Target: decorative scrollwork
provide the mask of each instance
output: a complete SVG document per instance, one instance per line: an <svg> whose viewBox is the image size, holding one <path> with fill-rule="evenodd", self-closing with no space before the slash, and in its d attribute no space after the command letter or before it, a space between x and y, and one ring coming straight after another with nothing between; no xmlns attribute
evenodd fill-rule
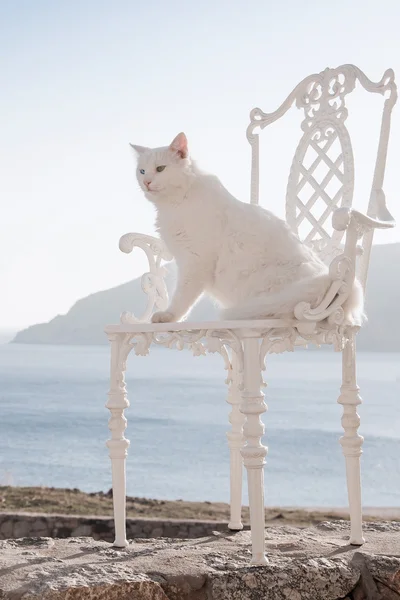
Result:
<svg viewBox="0 0 400 600"><path fill-rule="evenodd" d="M333 281L340 280L344 281L346 277L350 272L352 268L352 262L350 257L345 255L346 254L341 254L334 259L331 263L329 269L329 275Z"/></svg>
<svg viewBox="0 0 400 600"><path fill-rule="evenodd" d="M374 228L374 224L378 226L378 221L382 227L386 222L388 226L394 226L394 220L390 213L387 211L388 214L387 219L374 220L362 214L347 207L342 207L335 210L332 215L332 225L335 230L340 231L345 231L349 228L351 223L352 223L357 235L357 239L360 240L364 235L366 233L370 231Z"/></svg>
<svg viewBox="0 0 400 600"><path fill-rule="evenodd" d="M194 356L206 355L207 352L213 353L217 352L220 353L224 361L225 368L228 372L226 383L230 383L232 378L232 366L227 348L229 347L235 353L236 357L237 372L240 379L243 369L243 352L242 343L239 337L234 331L230 330L205 329L199 330L183 330L168 332L137 332L124 334L121 346L120 359L116 371L123 373L126 369L126 363L127 357L133 348L135 354L143 356L147 355L152 344L172 349L182 350L187 349L191 350Z"/></svg>
<svg viewBox="0 0 400 600"><path fill-rule="evenodd" d="M136 340L134 345L132 342L130 334L124 334L123 337L122 342L119 346L119 351L116 357L117 358L117 362L114 369L115 377L115 382L117 387L120 391L124 393L126 392L126 388L124 376L126 369L126 362L131 350L135 348ZM144 335L146 334L138 334L137 338L139 345ZM116 336L108 336L111 342L116 341Z"/></svg>
<svg viewBox="0 0 400 600"><path fill-rule="evenodd" d="M345 124L347 116L346 96L354 90L357 81L366 91L381 95L385 97L373 182L367 214L373 218L377 213L378 206L384 222L393 221L384 201L377 202L377 198L385 197L382 190L390 125L391 111L397 99L397 90L392 69L386 70L379 82L373 82L355 65L348 64L310 75L301 81L274 112L266 113L255 107L250 114L250 123L247 129L247 137L252 149L251 192L251 203L258 204L259 198L259 137L258 132L283 116L294 104L304 112L304 119L301 126L304 133L293 160L287 191L287 220L297 234L301 225L301 236L319 255L327 265L338 254L345 228L337 228L332 232L328 226L328 217L338 207L350 207L353 199L354 173L354 164L351 143ZM373 233L364 223L359 229L358 238L363 237L363 257L360 262L359 275L362 284L366 278ZM306 183L312 188L310 197L300 198L299 194ZM309 148L317 154L310 164L304 164L304 159ZM323 165L323 171L329 170L321 179L315 178L318 165ZM334 146L338 146L338 141L340 146L340 152L332 157Z"/></svg>
<svg viewBox="0 0 400 600"><path fill-rule="evenodd" d="M309 302L301 301L295 306L294 313L297 320L302 321L320 322L327 319L329 324L334 326L338 326L343 324L345 320L345 313L342 307L349 296L352 290L355 278L356 239L354 239L354 244L346 247L344 252L335 258L332 262L329 268L329 277L331 281L326 292L316 306L312 307Z"/></svg>
<svg viewBox="0 0 400 600"><path fill-rule="evenodd" d="M149 349L151 342L151 333L143 332L145 333L137 333L134 338L134 339L130 341L130 345L133 347L134 351L137 356L145 356L149 354Z"/></svg>
<svg viewBox="0 0 400 600"><path fill-rule="evenodd" d="M354 162L350 138L347 130L341 122L328 121L327 115L316 113L313 127L306 129L295 153L288 182L286 201L286 219L293 230L301 236L305 243L312 246L320 255L323 260L330 260L341 242L344 232L340 231L331 232L327 226L329 217L338 206L350 206L352 202L354 178ZM318 174L318 168L322 167L326 170ZM322 205L316 213L318 202Z"/></svg>
<svg viewBox="0 0 400 600"><path fill-rule="evenodd" d="M345 65L335 69L326 69L322 72L308 78L307 84L303 89L303 93L298 94L296 100L297 107L304 109L305 118L302 125L304 131L312 127L316 119L326 118L343 122L347 117L347 110L345 106L345 96L354 89L356 80L356 73L354 69L351 65Z"/></svg>
<svg viewBox="0 0 400 600"><path fill-rule="evenodd" d="M344 109L344 97L353 90L357 79L368 92L378 93L385 96L392 107L397 100L397 90L392 69L386 70L379 82L373 82L355 65L347 64L334 69L329 68L319 73L312 74L301 81L287 97L277 110L271 113L265 113L258 107L251 110L250 115L250 123L247 129L247 137L250 142L259 136L253 132L258 128L263 129L280 118L292 107L294 103L305 111L305 118L312 109L312 116L317 114L321 115L321 106L330 117L332 113L339 113L337 120L345 120L346 113L340 114L340 110Z"/></svg>
<svg viewBox="0 0 400 600"><path fill-rule="evenodd" d="M224 382L229 385L233 382L233 373L232 364L226 347L221 339L213 334L213 332L207 332L207 338L206 343L207 351L212 354L217 353L221 354L224 362L224 367L227 372L227 376Z"/></svg>
<svg viewBox="0 0 400 600"><path fill-rule="evenodd" d="M210 345L212 339L218 339L226 350L227 345L236 354L236 358L237 370L240 377L243 370L243 351L242 342L240 338L237 333L233 330L222 330L214 329L207 332L207 341L209 352L210 350Z"/></svg>
<svg viewBox="0 0 400 600"><path fill-rule="evenodd" d="M339 306L329 315L328 319L328 323L331 325L340 325L344 322L345 316L344 309L341 307L343 306Z"/></svg>
<svg viewBox="0 0 400 600"><path fill-rule="evenodd" d="M204 329L199 331L180 331L161 333L153 333L152 342L159 345L169 348L174 348L178 350L183 350L184 348L188 348L192 351L194 356L205 355L207 350L201 340L205 337L206 332Z"/></svg>
<svg viewBox="0 0 400 600"><path fill-rule="evenodd" d="M243 389L243 342L240 332L232 330L204 329L202 330L182 330L170 332L141 332L114 334L109 334L110 341L119 339L118 345L119 350L116 356L117 361L113 367L112 387L110 391L110 398L115 398L119 405L129 406L126 399L124 374L126 370L126 362L129 354L133 349L136 355L146 356L152 344L178 350L189 349L196 356L217 352L222 356L227 374L226 383L231 385L233 378L232 363L228 349L235 353L236 362L236 384L239 389ZM294 350L295 346L312 343L318 346L322 344L331 344L337 352L342 350L345 344L347 328L339 317L342 309L338 307L332 318L327 320L322 324L313 324L299 323L299 326L265 329L253 331L261 340L259 351L259 359L261 368L265 371L265 359L267 354L280 353ZM108 408L113 406L109 401ZM266 385L261 381L260 386Z"/></svg>
<svg viewBox="0 0 400 600"><path fill-rule="evenodd" d="M298 336L298 333L295 327L289 327L287 328L279 328L271 329L261 333L262 342L260 348L260 365L263 370L265 370L265 358L268 353L274 353L278 354L287 351L294 351L295 343Z"/></svg>
<svg viewBox="0 0 400 600"><path fill-rule="evenodd" d="M316 332L309 334L303 332L301 335L302 339L308 344L311 343L318 347L322 345L332 345L335 351L338 352L342 351L346 343L347 337L347 329L344 325L334 326L327 324L327 327L320 326Z"/></svg>
<svg viewBox="0 0 400 600"><path fill-rule="evenodd" d="M121 316L121 323L126 324L136 324L142 322L148 322L155 309L161 311L166 310L168 303L168 294L166 285L164 279L166 273L164 268L161 264L162 261L170 261L173 257L162 240L151 236L135 233L127 233L120 238L119 247L122 252L129 253L136 247L142 249L146 254L149 264L149 272L144 273L141 280L142 289L147 296L147 306L142 316L138 318L131 312L125 311Z"/></svg>

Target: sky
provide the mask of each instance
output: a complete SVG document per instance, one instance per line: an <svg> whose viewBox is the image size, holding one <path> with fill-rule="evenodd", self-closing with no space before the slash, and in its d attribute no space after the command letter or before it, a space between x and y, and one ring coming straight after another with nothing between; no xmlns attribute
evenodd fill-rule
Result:
<svg viewBox="0 0 400 600"><path fill-rule="evenodd" d="M244 201L249 200L250 150L245 134L250 109L257 105L268 113L275 110L295 85L308 74L345 63L355 63L372 79L377 81L388 66L400 73L400 3L396 0L337 0L333 3L322 0L242 1L204 0L200 3L175 1L99 0L6 0L0 3L0 72L2 92L0 98L0 328L20 328L64 314L76 300L91 293L112 287L139 275L146 267L140 251L128 256L118 252L118 238L127 231L154 233L154 210L141 193L135 179L135 163L128 142L149 146L167 145L180 130L187 132L191 154L202 167L218 175L231 192ZM292 134L300 138L298 123L290 120L280 131L264 132L268 160L262 163L263 176L262 205L283 215L287 172L283 156L289 147L293 155ZM382 97L374 98L375 116L360 91L361 110L355 127L360 141L355 144L356 174L362 182L360 199L372 175L366 154L371 146L366 142L371 116L378 125ZM395 108L384 189L392 213L400 220L400 195L395 184L400 150L400 116ZM378 243L400 242L400 229L378 234ZM357 149L362 155L357 168Z"/></svg>

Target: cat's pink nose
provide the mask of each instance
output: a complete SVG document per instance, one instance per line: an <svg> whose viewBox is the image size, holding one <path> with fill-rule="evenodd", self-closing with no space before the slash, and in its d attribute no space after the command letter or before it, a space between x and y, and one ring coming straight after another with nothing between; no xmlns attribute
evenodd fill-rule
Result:
<svg viewBox="0 0 400 600"><path fill-rule="evenodd" d="M145 180L144 183L147 188L149 188L151 181Z"/></svg>

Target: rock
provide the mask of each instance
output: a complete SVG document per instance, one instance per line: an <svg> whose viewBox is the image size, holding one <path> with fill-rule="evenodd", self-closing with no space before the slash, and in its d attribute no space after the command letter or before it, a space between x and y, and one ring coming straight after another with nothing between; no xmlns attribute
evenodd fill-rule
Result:
<svg viewBox="0 0 400 600"><path fill-rule="evenodd" d="M29 535L33 535L36 537L46 537L50 534L49 530L48 523L46 519L40 518L33 522ZM58 534L61 538L60 534Z"/></svg>
<svg viewBox="0 0 400 600"><path fill-rule="evenodd" d="M343 597L356 586L360 574L342 559L315 558L308 561L286 559L274 560L272 564L260 569L254 569L250 572L244 574L239 570L228 575L224 573L213 578L211 582L211 599L216 600L235 600L240 597L240 600L335 600Z"/></svg>
<svg viewBox="0 0 400 600"><path fill-rule="evenodd" d="M378 561L374 555L364 554L360 552L356 552L353 557L352 564L359 569L361 575L359 584L353 594L353 600L400 600L400 561L398 557L380 556Z"/></svg>
<svg viewBox="0 0 400 600"><path fill-rule="evenodd" d="M207 600L205 585L206 583L206 575L199 575L183 574L181 575L167 576L162 583L162 587L168 600Z"/></svg>
<svg viewBox="0 0 400 600"><path fill-rule="evenodd" d="M90 526L91 525L89 525L82 524L77 526L72 532L73 537L87 536L92 534L92 530Z"/></svg>
<svg viewBox="0 0 400 600"><path fill-rule="evenodd" d="M385 585L379 582L377 582L377 586L379 594L380 594L379 599L380 600L400 600L400 595Z"/></svg>
<svg viewBox="0 0 400 600"><path fill-rule="evenodd" d="M13 537L13 522L10 518L10 520L4 521L0 526L0 532L1 538L9 538Z"/></svg>
<svg viewBox="0 0 400 600"><path fill-rule="evenodd" d="M106 517L96 517L61 515L52 515L29 513L11 513L1 512L0 517L0 540L14 537L43 536L59 537L63 538L76 537L83 535L110 542L114 541L114 521ZM210 534L213 528L225 531L228 523L217 521L140 519L127 519L127 532L128 538L180 537L184 538L197 537L204 537Z"/></svg>
<svg viewBox="0 0 400 600"><path fill-rule="evenodd" d="M392 523L376 526L372 522L365 526L366 543L362 549L350 546L347 541L348 523L338 522L305 529L283 526L273 527L265 530L269 564L261 568L249 567L251 554L250 531L232 533L228 531L197 539L136 539L125 549L115 549L108 543L84 537L67 539L29 538L0 541L0 600L49 600L165 600L400 600L400 523Z"/></svg>
<svg viewBox="0 0 400 600"><path fill-rule="evenodd" d="M379 561L376 561L374 556L371 556L367 554L355 553L353 559L353 563L360 565L362 563L364 570L369 572L374 580L383 584L388 587L399 595L400 595L400 559L393 556L381 556Z"/></svg>
<svg viewBox="0 0 400 600"><path fill-rule="evenodd" d="M17 538L21 538L24 537L28 534L29 528L30 530L29 523L26 521L18 521L14 523L13 533L13 537Z"/></svg>

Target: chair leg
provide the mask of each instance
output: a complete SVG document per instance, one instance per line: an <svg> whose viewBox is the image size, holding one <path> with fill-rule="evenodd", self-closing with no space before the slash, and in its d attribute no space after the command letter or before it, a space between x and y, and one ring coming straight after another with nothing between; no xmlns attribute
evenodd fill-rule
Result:
<svg viewBox="0 0 400 600"><path fill-rule="evenodd" d="M362 452L363 437L358 434L358 428L360 424L360 418L357 412L357 406L362 402L356 380L356 357L355 334L352 330L342 354L342 380L341 393L337 402L343 405L343 413L341 421L344 433L340 440L345 459L351 530L350 537L350 545L362 545L365 541L362 531L361 477L360 470L360 459Z"/></svg>
<svg viewBox="0 0 400 600"><path fill-rule="evenodd" d="M125 367L125 360L123 360L124 348L124 335L110 334L109 339L111 343L111 365L109 398L106 406L110 411L109 428L111 432L111 439L107 441L112 467L112 479L115 538L114 547L126 547L128 543L126 536L126 480L125 465L129 441L125 438L124 433L127 425L127 421L124 415L124 409L130 405L126 395L126 388L124 379Z"/></svg>
<svg viewBox="0 0 400 600"><path fill-rule="evenodd" d="M241 453L241 449L243 445L243 432L244 416L240 411L240 404L241 400L239 386L239 378L237 358L234 352L232 354L232 380L230 383L227 401L232 407L229 417L229 421L232 427L227 433L228 444L230 449L230 520L228 526L231 531L238 531L243 529L243 525L241 520L242 498L242 469L243 461Z"/></svg>
<svg viewBox="0 0 400 600"><path fill-rule="evenodd" d="M268 560L265 555L265 521L264 498L264 467L267 448L260 443L265 429L260 417L267 409L260 386L262 380L259 349L259 339L255 337L243 339L244 363L242 401L240 408L241 412L245 415L244 434L246 444L241 451L247 471L252 545L252 557L251 564L259 566L267 564Z"/></svg>

